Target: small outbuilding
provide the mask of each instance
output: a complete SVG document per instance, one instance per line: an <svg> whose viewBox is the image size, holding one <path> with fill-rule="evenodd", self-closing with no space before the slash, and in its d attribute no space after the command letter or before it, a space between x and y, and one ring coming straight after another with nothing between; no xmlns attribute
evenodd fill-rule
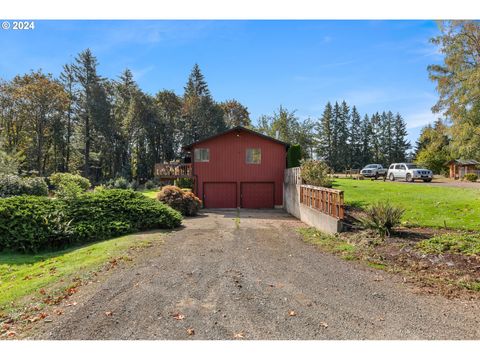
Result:
<svg viewBox="0 0 480 360"><path fill-rule="evenodd" d="M480 174L479 166L480 162L472 159L458 159L456 160L452 160L446 164L450 165L449 166L449 177L452 178L459 179L463 178L466 174L470 173L474 173L478 175Z"/></svg>

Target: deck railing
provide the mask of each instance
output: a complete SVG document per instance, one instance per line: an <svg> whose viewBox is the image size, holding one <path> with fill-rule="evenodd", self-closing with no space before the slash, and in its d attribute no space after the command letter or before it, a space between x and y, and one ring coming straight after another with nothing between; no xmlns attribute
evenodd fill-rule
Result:
<svg viewBox="0 0 480 360"><path fill-rule="evenodd" d="M300 203L315 209L328 215L340 219L344 219L344 195L342 190L340 190L308 185L300 185Z"/></svg>
<svg viewBox="0 0 480 360"><path fill-rule="evenodd" d="M155 165L155 176L162 178L175 178L188 177L192 177L192 163L167 163L163 164L159 163Z"/></svg>

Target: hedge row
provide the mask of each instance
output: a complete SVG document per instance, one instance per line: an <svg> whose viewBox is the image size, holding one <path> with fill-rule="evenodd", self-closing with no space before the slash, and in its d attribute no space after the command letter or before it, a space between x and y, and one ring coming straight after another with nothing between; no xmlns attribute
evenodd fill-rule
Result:
<svg viewBox="0 0 480 360"><path fill-rule="evenodd" d="M175 228L181 224L182 218L180 213L166 205L130 190L119 190L115 189L83 194L73 199L54 199L45 197L27 196L22 196L0 199L0 250L6 250L26 252L36 252L40 250L64 248L69 245L101 240L137 231L164 228Z"/></svg>

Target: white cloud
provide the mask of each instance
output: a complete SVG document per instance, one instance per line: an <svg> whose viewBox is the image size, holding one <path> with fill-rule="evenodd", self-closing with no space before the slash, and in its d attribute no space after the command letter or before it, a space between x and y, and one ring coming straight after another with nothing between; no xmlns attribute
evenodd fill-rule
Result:
<svg viewBox="0 0 480 360"><path fill-rule="evenodd" d="M430 111L419 111L421 112L416 112L408 114L404 114L404 119L407 123L407 128L410 129L421 127L425 126L432 123L438 119L439 115L438 114L434 114Z"/></svg>

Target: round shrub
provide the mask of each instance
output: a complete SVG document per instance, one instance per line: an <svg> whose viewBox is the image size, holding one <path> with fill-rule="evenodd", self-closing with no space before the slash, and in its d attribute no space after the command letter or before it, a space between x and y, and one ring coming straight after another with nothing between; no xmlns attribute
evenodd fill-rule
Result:
<svg viewBox="0 0 480 360"><path fill-rule="evenodd" d="M122 177L118 177L120 178L116 178L113 183L113 188L118 189L128 189L130 184L129 184L128 180Z"/></svg>
<svg viewBox="0 0 480 360"><path fill-rule="evenodd" d="M157 196L157 200L166 204L179 211L186 216L195 216L200 208L202 204L201 200L197 197L190 191L185 191L175 186L165 186L160 191Z"/></svg>
<svg viewBox="0 0 480 360"><path fill-rule="evenodd" d="M329 188L332 187L332 182L329 176L330 169L326 163L322 161L308 160L302 161L301 162L301 176L303 183L309 185L325 187Z"/></svg>
<svg viewBox="0 0 480 360"><path fill-rule="evenodd" d="M76 184L82 191L88 190L91 186L90 181L86 178L79 175L68 173L54 173L49 177L49 181L56 191L62 187L68 186L72 184Z"/></svg>
<svg viewBox="0 0 480 360"><path fill-rule="evenodd" d="M471 182L476 182L478 179L478 175L474 173L470 173L466 174L463 178L465 180Z"/></svg>
<svg viewBox="0 0 480 360"><path fill-rule="evenodd" d="M144 185L146 189L151 190L156 188L157 186L154 181L150 180L149 180L144 184L146 185Z"/></svg>
<svg viewBox="0 0 480 360"><path fill-rule="evenodd" d="M359 219L364 228L374 230L382 239L390 235L393 228L400 225L405 210L399 207L392 205L388 202L377 202L366 209L364 216Z"/></svg>
<svg viewBox="0 0 480 360"><path fill-rule="evenodd" d="M23 178L17 175L0 175L0 197L6 197L24 195L31 195L44 196L48 195L48 188L44 178L37 177L29 178Z"/></svg>

